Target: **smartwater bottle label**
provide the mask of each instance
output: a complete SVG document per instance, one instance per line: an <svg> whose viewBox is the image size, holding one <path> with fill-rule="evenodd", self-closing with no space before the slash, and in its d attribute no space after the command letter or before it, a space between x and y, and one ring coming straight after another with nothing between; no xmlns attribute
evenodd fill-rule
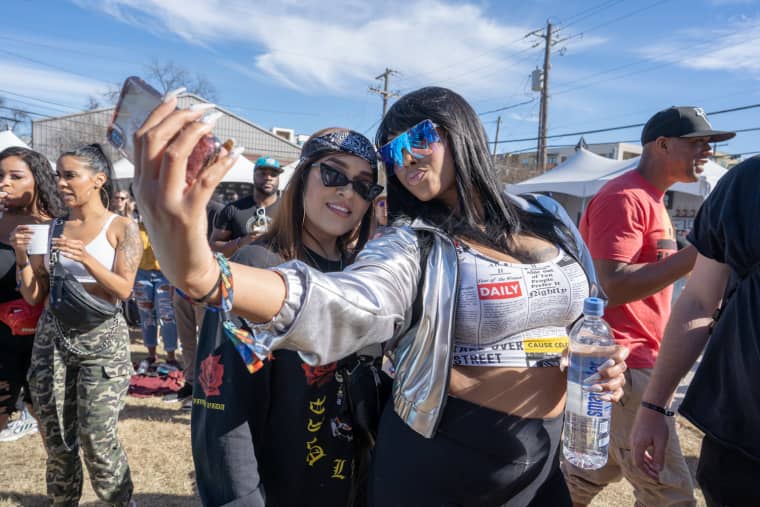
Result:
<svg viewBox="0 0 760 507"><path fill-rule="evenodd" d="M594 375L599 367L607 361L606 357L571 354L568 375L569 380L567 388L567 411L585 417L607 418L611 416L611 403L600 398L601 393L583 391L581 383L573 380L578 379L582 380ZM586 387L594 384L590 383Z"/></svg>

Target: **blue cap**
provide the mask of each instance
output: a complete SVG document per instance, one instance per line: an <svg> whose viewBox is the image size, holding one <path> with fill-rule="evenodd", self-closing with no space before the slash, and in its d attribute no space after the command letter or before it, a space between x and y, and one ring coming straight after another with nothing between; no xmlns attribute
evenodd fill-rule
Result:
<svg viewBox="0 0 760 507"><path fill-rule="evenodd" d="M261 168L270 168L275 170L279 172L279 173L284 172L278 160L270 157L261 157L255 162L254 170Z"/></svg>
<svg viewBox="0 0 760 507"><path fill-rule="evenodd" d="M585 315L601 317L604 315L604 310L605 302L603 299L596 297L587 297L584 301L583 313Z"/></svg>

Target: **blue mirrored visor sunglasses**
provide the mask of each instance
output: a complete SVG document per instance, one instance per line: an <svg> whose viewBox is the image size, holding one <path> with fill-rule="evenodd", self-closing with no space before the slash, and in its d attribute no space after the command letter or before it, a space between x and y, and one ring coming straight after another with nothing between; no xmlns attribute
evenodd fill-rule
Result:
<svg viewBox="0 0 760 507"><path fill-rule="evenodd" d="M383 192L383 186L374 183L370 181L354 179L349 181L348 177L337 169L324 162L314 164L319 167L322 184L326 187L342 187L351 184L355 192L366 201L371 202Z"/></svg>
<svg viewBox="0 0 760 507"><path fill-rule="evenodd" d="M382 146L379 150L380 156L386 168L386 171L389 176L394 174L394 168L405 166L405 153L414 158L419 159L424 157L430 154L432 144L442 142L436 129L436 125L430 120L424 120L415 125Z"/></svg>

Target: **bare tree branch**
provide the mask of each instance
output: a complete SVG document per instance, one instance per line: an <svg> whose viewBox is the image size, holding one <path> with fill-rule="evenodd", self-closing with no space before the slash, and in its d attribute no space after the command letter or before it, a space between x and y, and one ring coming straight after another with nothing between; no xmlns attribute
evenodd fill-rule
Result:
<svg viewBox="0 0 760 507"><path fill-rule="evenodd" d="M208 100L213 101L217 100L217 93L215 88L205 75L197 73L193 77L190 71L172 61L164 62L153 60L146 68L146 79L150 82L157 86L158 90L163 93L173 90L182 86L186 87L188 92L198 95Z"/></svg>
<svg viewBox="0 0 760 507"><path fill-rule="evenodd" d="M100 100L96 97L92 95L88 95L87 101L85 105L85 110L92 110L99 109L101 106Z"/></svg>
<svg viewBox="0 0 760 507"><path fill-rule="evenodd" d="M6 100L2 97L0 97L0 130L11 130L17 133L29 133L31 130L31 117L25 112L9 106L6 106Z"/></svg>
<svg viewBox="0 0 760 507"><path fill-rule="evenodd" d="M122 83L114 83L116 84L111 84L105 92L100 95L105 104L110 105L115 105L119 99Z"/></svg>

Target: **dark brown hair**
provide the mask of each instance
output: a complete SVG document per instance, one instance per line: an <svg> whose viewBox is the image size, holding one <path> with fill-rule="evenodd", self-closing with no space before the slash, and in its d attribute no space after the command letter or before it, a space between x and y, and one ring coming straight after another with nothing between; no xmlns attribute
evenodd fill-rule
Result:
<svg viewBox="0 0 760 507"><path fill-rule="evenodd" d="M272 223L268 232L260 239L259 243L264 245L287 260L309 260L303 241L305 212L304 201L306 186L306 180L313 163L328 154L322 154L319 158L301 158L281 196L277 214ZM352 261L356 253L362 249L368 240L374 223L373 206L370 204L360 223L352 230L337 239L337 246L344 260L348 262ZM330 132L346 130L338 127L330 127L315 132L311 137L323 135ZM344 153L339 150L333 153Z"/></svg>

